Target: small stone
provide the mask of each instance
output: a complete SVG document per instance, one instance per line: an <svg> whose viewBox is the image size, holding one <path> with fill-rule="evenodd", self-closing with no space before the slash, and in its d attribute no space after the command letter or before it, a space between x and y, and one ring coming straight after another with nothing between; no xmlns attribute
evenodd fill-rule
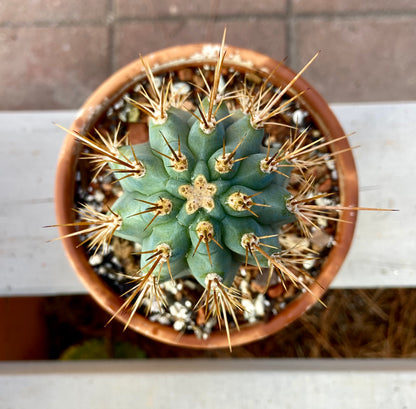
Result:
<svg viewBox="0 0 416 409"><path fill-rule="evenodd" d="M259 76L253 73L247 73L246 76L247 81L252 82L256 84L260 84L262 82L262 78Z"/></svg>
<svg viewBox="0 0 416 409"><path fill-rule="evenodd" d="M171 323L168 317L162 314L152 314L154 315L150 315L149 320L153 322L158 322L163 325L170 325Z"/></svg>
<svg viewBox="0 0 416 409"><path fill-rule="evenodd" d="M193 74L194 76L193 70L189 68L185 68L178 71L178 77L180 80L181 81L186 82L190 82L193 78Z"/></svg>
<svg viewBox="0 0 416 409"><path fill-rule="evenodd" d="M282 246L288 249L292 249L295 251L302 252L308 249L310 244L310 243L309 239L304 237L300 237L294 234L288 234L284 235L280 235L279 237L279 241Z"/></svg>
<svg viewBox="0 0 416 409"><path fill-rule="evenodd" d="M184 95L188 94L191 90L190 85L184 82L180 82L172 85L172 93L179 95Z"/></svg>
<svg viewBox="0 0 416 409"><path fill-rule="evenodd" d="M120 100L116 102L113 106L114 109L117 110L121 109L124 105L125 103L123 99L120 99Z"/></svg>
<svg viewBox="0 0 416 409"><path fill-rule="evenodd" d="M178 320L174 322L173 327L177 332L182 331L185 327L185 322L181 320Z"/></svg>
<svg viewBox="0 0 416 409"><path fill-rule="evenodd" d="M198 86L202 88L205 86L204 80L202 79L200 75L196 74L195 73L190 81L192 83L193 83Z"/></svg>
<svg viewBox="0 0 416 409"><path fill-rule="evenodd" d="M111 258L111 262L115 265L113 266L121 267L121 264L118 258L114 256Z"/></svg>
<svg viewBox="0 0 416 409"><path fill-rule="evenodd" d="M142 91L143 87L141 83L137 83L133 89L133 91L137 93L141 91Z"/></svg>
<svg viewBox="0 0 416 409"><path fill-rule="evenodd" d="M204 308L199 308L197 311L196 323L198 326L202 326L206 321L206 318Z"/></svg>
<svg viewBox="0 0 416 409"><path fill-rule="evenodd" d="M311 257L311 258L306 259L302 264L302 265L305 270L309 270L313 267L315 263L315 259L312 258L313 256L313 254L308 255ZM303 276L299 277L299 280L302 281L303 277L301 277Z"/></svg>
<svg viewBox="0 0 416 409"><path fill-rule="evenodd" d="M283 294L284 290L284 287L282 283L278 283L278 284L273 286L268 289L267 294L270 298L276 298Z"/></svg>
<svg viewBox="0 0 416 409"><path fill-rule="evenodd" d="M272 286L278 283L279 282L279 278L275 270L273 270L272 274L269 282L269 273L268 271L263 273L264 274L259 273L255 278L255 279L250 282L250 289L254 292L261 293L265 293L267 289L267 285Z"/></svg>
<svg viewBox="0 0 416 409"><path fill-rule="evenodd" d="M306 111L299 109L295 111L294 110L292 119L294 124L300 127L304 125L304 120L308 115L308 113Z"/></svg>
<svg viewBox="0 0 416 409"><path fill-rule="evenodd" d="M240 289L243 295L250 295L249 286L248 282L246 281L242 281L240 287Z"/></svg>
<svg viewBox="0 0 416 409"><path fill-rule="evenodd" d="M193 281L189 280L185 280L183 284L184 285L191 290L195 290L197 287L197 286Z"/></svg>
<svg viewBox="0 0 416 409"><path fill-rule="evenodd" d="M170 293L175 295L178 291L176 286L175 283L169 280L165 282L161 285L166 292Z"/></svg>
<svg viewBox="0 0 416 409"><path fill-rule="evenodd" d="M264 300L265 298L263 294L259 294L256 298L254 303L256 315L259 317L263 317L265 313L265 312Z"/></svg>
<svg viewBox="0 0 416 409"><path fill-rule="evenodd" d="M319 252L321 251L329 245L331 241L331 236L324 231L322 230L315 230L312 234L310 241L311 240L312 249Z"/></svg>
<svg viewBox="0 0 416 409"><path fill-rule="evenodd" d="M140 113L139 109L135 107L131 107L127 114L127 121L131 123L132 122L138 122L140 117Z"/></svg>
<svg viewBox="0 0 416 409"><path fill-rule="evenodd" d="M308 178L312 177L316 180L318 180L323 177L328 173L328 169L327 166L323 165L318 165L320 166L315 166L311 168L306 171L306 178Z"/></svg>
<svg viewBox="0 0 416 409"><path fill-rule="evenodd" d="M289 298L292 298L295 294L297 290L297 289L294 285L290 285L286 284L287 285L286 289L283 293L283 299L285 300ZM301 277L298 278L301 279Z"/></svg>
<svg viewBox="0 0 416 409"><path fill-rule="evenodd" d="M321 133L320 130L316 129L313 129L311 135L312 133L312 137L317 139L321 137Z"/></svg>
<svg viewBox="0 0 416 409"><path fill-rule="evenodd" d="M209 332L214 328L217 323L217 319L215 317L211 317L207 322L206 320L205 326L205 330Z"/></svg>
<svg viewBox="0 0 416 409"><path fill-rule="evenodd" d="M94 193L94 199L98 202L102 202L105 198L105 196L103 192L99 190Z"/></svg>
<svg viewBox="0 0 416 409"><path fill-rule="evenodd" d="M244 309L244 316L246 320L250 323L252 323L256 321L256 312L254 303L251 300L243 298L241 302L242 305Z"/></svg>
<svg viewBox="0 0 416 409"><path fill-rule="evenodd" d="M326 163L327 167L331 170L335 170L336 168L335 163L333 159L329 159L331 160L327 160Z"/></svg>
<svg viewBox="0 0 416 409"><path fill-rule="evenodd" d="M266 284L263 285L255 280L250 283L250 287L251 291L259 293L262 293L266 291Z"/></svg>
<svg viewBox="0 0 416 409"><path fill-rule="evenodd" d="M332 180L329 178L327 178L319 185L318 190L320 192L329 192L332 188Z"/></svg>
<svg viewBox="0 0 416 409"><path fill-rule="evenodd" d="M98 268L98 274L103 275L107 273L107 271L105 267L101 266Z"/></svg>
<svg viewBox="0 0 416 409"><path fill-rule="evenodd" d="M184 304L186 308L187 307L188 309L192 308L192 302L190 300L186 300Z"/></svg>
<svg viewBox="0 0 416 409"><path fill-rule="evenodd" d="M111 193L113 189L113 185L110 183L103 183L102 185L102 189L103 189L105 193Z"/></svg>
<svg viewBox="0 0 416 409"><path fill-rule="evenodd" d="M103 256L100 254L95 254L89 258L89 262L91 266L96 266L102 263L103 261Z"/></svg>

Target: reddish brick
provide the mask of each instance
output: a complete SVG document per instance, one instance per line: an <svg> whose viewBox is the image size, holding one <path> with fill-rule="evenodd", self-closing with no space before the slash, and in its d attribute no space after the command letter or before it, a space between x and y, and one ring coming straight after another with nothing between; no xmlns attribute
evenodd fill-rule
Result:
<svg viewBox="0 0 416 409"><path fill-rule="evenodd" d="M0 61L12 62L7 64L0 64L0 87L2 91L2 97L0 101L0 109L50 109L77 108L85 99L108 74L108 58L107 54L108 44L107 30L103 28L64 27L56 28L20 28L0 29Z"/></svg>
<svg viewBox="0 0 416 409"><path fill-rule="evenodd" d="M30 24L42 22L52 24L57 24L63 22L70 22L101 21L105 20L107 13L107 0L95 0L91 1L77 0L68 1L66 0L44 0L40 1L27 0L9 1L5 0L0 2L0 23L5 23L13 25L20 24Z"/></svg>
<svg viewBox="0 0 416 409"><path fill-rule="evenodd" d="M400 18L377 18L364 17L351 19L301 19L295 24L296 36L297 64L294 68L299 69L319 48L323 51L319 57L305 73L305 78L330 101L346 102L351 101L366 101L403 100L414 99L416 94L416 55L413 51L416 34L416 17Z"/></svg>
<svg viewBox="0 0 416 409"><path fill-rule="evenodd" d="M274 19L261 19L261 25L256 17L249 19L234 19L229 21L219 22L194 20L192 19L174 22L174 21L153 23L149 22L137 23L121 23L116 27L115 46L116 65L119 67L137 58L140 52L143 55L170 46L190 43L207 42L220 42L225 24L227 28L227 37L226 41L228 44L252 49L269 55L279 60L286 55L286 41L284 20Z"/></svg>
<svg viewBox="0 0 416 409"><path fill-rule="evenodd" d="M216 1L202 0L183 1L177 0L160 0L152 2L148 1L137 2L136 0L116 0L115 5L115 9L117 17L126 18L139 18L144 19L149 17L154 18L165 16L202 16L207 15L211 16L232 15L247 15L265 13L285 13L286 9L286 0L264 0L260 1L244 0L220 0Z"/></svg>
<svg viewBox="0 0 416 409"><path fill-rule="evenodd" d="M372 12L401 11L416 10L416 2L413 0L365 0L367 1L359 0L293 0L293 8L296 13L311 13L315 14L322 13L333 13L356 12Z"/></svg>
<svg viewBox="0 0 416 409"><path fill-rule="evenodd" d="M224 0L222 1L218 1L218 8L214 11L216 15L253 15L257 13L260 14L270 14L274 13L283 14L286 12L287 2L286 0L263 0L259 1L247 0Z"/></svg>

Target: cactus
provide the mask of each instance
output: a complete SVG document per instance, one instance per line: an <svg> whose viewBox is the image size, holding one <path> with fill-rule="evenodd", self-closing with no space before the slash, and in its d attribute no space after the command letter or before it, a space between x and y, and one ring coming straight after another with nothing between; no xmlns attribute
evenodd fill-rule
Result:
<svg viewBox="0 0 416 409"><path fill-rule="evenodd" d="M141 88L142 101L130 101L131 105L149 117L149 142L133 145L125 144L128 135L120 135L120 128L112 135L97 131L97 136L83 135L74 131L68 131L89 149L85 155L95 166L97 174L104 168L109 168L121 185L123 193L105 214L87 205L78 210L80 221L71 224L82 228L70 235L87 234L90 247L96 251L108 244L114 235L141 244L141 268L132 279L134 284L121 308L130 307L132 316L148 297L162 307L167 303L160 283L192 274L205 290L196 307L205 307L206 316L215 315L225 326L228 338L230 334L228 316L238 325L236 310L242 310L241 295L232 284L241 264L257 266L260 270L268 269L268 281L275 270L283 282L290 281L306 291L310 291L302 276L300 264L308 258L296 249L282 249L279 242L282 226L296 221L305 235L310 234L309 225L315 226L318 217L331 219L330 211L343 210L342 206L318 206L315 201L329 195L312 193L313 179L306 176L305 169L325 162L335 154L316 155L317 151L330 143L321 138L307 143L307 130L290 129L290 137L280 146L273 146L265 130L266 125L290 106L300 95L282 98L315 57L282 89L272 88L267 80L255 89L243 84L238 92L227 93L227 85L221 84L221 71L226 51L223 40L211 85L204 77L205 89L200 90L196 107L192 110L185 109L183 101L175 92L170 79L158 84L149 66L143 61L149 86ZM292 173L306 179L306 188L292 195L287 188ZM231 97L239 103L226 103Z"/></svg>

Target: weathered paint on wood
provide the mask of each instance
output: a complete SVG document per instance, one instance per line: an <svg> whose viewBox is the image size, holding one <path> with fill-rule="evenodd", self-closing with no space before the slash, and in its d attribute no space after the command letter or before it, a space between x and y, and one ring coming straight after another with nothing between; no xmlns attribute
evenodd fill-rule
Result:
<svg viewBox="0 0 416 409"><path fill-rule="evenodd" d="M352 104L336 104L332 106L347 133L357 132L350 137L351 145L361 145L354 152L360 177L360 202L361 206L399 208L400 212L388 213L361 212L352 249L341 271L333 283L332 288L407 287L416 287L416 220L414 179L416 174L415 143L416 102L398 103ZM0 222L2 233L0 240L0 295L35 295L81 293L86 292L70 267L59 242L46 243L57 235L56 229L45 229L41 227L55 222L53 196L56 161L65 133L52 122L68 127L76 115L76 111L38 111L18 112L0 112L1 154L0 169Z"/></svg>
<svg viewBox="0 0 416 409"><path fill-rule="evenodd" d="M1 407L17 409L36 407L47 409L134 408L179 408L184 409L203 408L265 408L306 408L310 409L327 408L347 409L354 408L377 409L414 408L416 404L416 360L275 360L244 360L177 360L50 362L21 362L0 364L0 385Z"/></svg>

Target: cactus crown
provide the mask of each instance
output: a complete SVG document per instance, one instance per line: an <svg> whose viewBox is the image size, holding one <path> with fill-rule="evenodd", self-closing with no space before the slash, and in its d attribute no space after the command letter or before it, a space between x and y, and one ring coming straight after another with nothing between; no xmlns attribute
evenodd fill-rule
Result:
<svg viewBox="0 0 416 409"><path fill-rule="evenodd" d="M306 235L310 234L307 225L316 225L316 217L325 217L325 212L334 209L329 206L319 207L314 200L327 196L310 193L313 179L308 179L304 190L292 195L287 188L292 171L304 179L306 167L324 162L334 154L314 156L319 148L328 144L322 139L306 142L307 129L299 133L296 126L288 130L290 137L282 144L274 144L264 128L301 95L283 99L286 92L316 56L305 67L286 87L277 90L265 80L255 89L243 83L239 92L227 93L227 87L222 84L221 69L226 54L223 40L211 85L204 76L205 87L200 89L196 106L185 110L183 98L176 93L171 81L157 81L146 62L142 61L147 75L148 87L141 86L141 101L129 101L132 106L149 116L149 142L133 145L125 144L128 135L119 135L119 128L113 136L98 132L96 137L69 131L90 150L85 154L95 166L97 172L109 167L121 185L123 192L107 213L99 213L86 206L79 211L81 221L73 224L83 226L76 234L89 234L90 246L96 250L109 242L114 235L141 244L141 268L132 279L135 283L122 308L131 306L133 315L147 297L153 298L162 307L166 302L160 283L191 274L206 290L196 306L204 306L207 317L213 315L224 322L229 337L228 316L238 325L235 310L241 310L240 295L233 285L234 278L241 265L248 264L269 270L269 280L274 269L283 281L288 280L308 291L298 264L306 259L296 248L292 253L282 248L279 239L282 226L297 221Z"/></svg>

